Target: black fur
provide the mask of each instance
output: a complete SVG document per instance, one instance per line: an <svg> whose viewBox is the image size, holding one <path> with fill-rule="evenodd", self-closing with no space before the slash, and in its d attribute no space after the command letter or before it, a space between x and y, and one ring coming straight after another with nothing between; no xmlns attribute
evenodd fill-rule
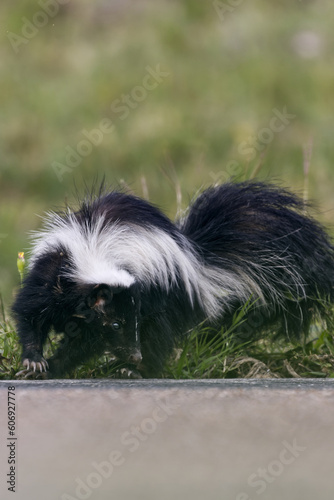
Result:
<svg viewBox="0 0 334 500"><path fill-rule="evenodd" d="M105 217L104 230L113 231L116 224L138 232L139 245L142 237L141 227L146 230L158 230L176 244L181 254L191 256L188 260L198 274L197 282L186 279L188 271L176 257L173 266L176 278L169 277L167 283L137 274L137 255L133 253L133 262L125 264L123 269L135 278L128 286L116 286L104 282L86 283L73 278L70 272L74 265L70 245L59 242L36 256L22 288L18 293L13 307L23 351L22 356L27 374L35 370L61 377L89 358L109 350L135 374L136 370L144 376L156 376L161 374L166 360L176 343L184 338L189 330L206 319L208 324L229 326L235 313L249 300L257 300L238 334L247 336L254 335L274 325L278 333L297 338L308 333L311 321L318 315L325 315L327 306L334 301L334 249L328 236L320 224L304 214L305 207L302 201L291 193L275 186L256 182L246 182L237 184L229 183L206 190L191 205L183 219L174 224L156 208L147 202L130 195L114 192L84 202L79 210L71 215L65 214L61 217L66 226L74 218L84 234L92 230L101 216ZM46 361L43 357L43 346L51 328L64 334L64 339L55 355ZM210 276L220 284L224 294L211 287ZM209 313L205 301L212 300L214 311Z"/></svg>

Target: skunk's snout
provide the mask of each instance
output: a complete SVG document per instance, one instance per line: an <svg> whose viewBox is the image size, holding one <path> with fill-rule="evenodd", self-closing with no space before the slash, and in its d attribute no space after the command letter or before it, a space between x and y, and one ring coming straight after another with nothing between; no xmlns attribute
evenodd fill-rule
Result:
<svg viewBox="0 0 334 500"><path fill-rule="evenodd" d="M137 366L141 363L142 359L142 355L139 349L137 349L129 355L129 359L127 360L132 364L133 364Z"/></svg>

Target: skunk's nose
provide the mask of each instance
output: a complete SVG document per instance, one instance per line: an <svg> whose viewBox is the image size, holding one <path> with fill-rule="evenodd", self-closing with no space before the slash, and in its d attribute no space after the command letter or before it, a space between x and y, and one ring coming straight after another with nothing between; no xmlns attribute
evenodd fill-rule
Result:
<svg viewBox="0 0 334 500"><path fill-rule="evenodd" d="M130 354L129 358L129 362L137 366L138 365L139 365L142 360L142 356L140 350L136 350Z"/></svg>

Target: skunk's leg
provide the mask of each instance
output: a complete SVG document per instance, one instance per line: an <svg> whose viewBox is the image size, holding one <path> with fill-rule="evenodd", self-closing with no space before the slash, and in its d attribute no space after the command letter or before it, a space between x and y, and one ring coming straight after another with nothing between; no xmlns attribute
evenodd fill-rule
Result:
<svg viewBox="0 0 334 500"><path fill-rule="evenodd" d="M47 362L43 356L42 351L43 342L41 341L41 337L35 337L34 333L29 335L25 331L24 342L21 340L23 346L22 361L23 367L25 368L16 373L16 377L33 378L39 378L40 374L42 377L40 378L46 378L45 376L49 367ZM30 341L29 337L33 337ZM46 332L45 336L48 334Z"/></svg>
<svg viewBox="0 0 334 500"><path fill-rule="evenodd" d="M172 328L164 318L161 318L163 326L162 331L164 335L157 336L156 332L159 331L159 325L154 321L147 322L145 325L145 330L141 334L141 350L143 359L142 362L138 368L141 374L145 378L159 378L161 377L167 360L172 353L175 345L175 340L173 337Z"/></svg>
<svg viewBox="0 0 334 500"><path fill-rule="evenodd" d="M39 374L47 372L48 364L43 355L43 345L46 339L49 329L49 325L40 321L29 321L25 319L18 321L18 332L21 342L23 348L22 353L22 362L24 369L20 371L15 375L20 376L24 376L27 378L31 376L35 377Z"/></svg>
<svg viewBox="0 0 334 500"><path fill-rule="evenodd" d="M25 369L18 373L18 375L25 375L37 373L45 373L48 367L43 355L43 347L52 324L52 318L54 315L54 300L52 292L54 283L51 275L56 274L56 268L47 256L36 263L36 265L25 279L23 284L23 288L19 290L14 303L12 309L17 325L17 331L22 348L22 361ZM47 279L46 273L51 276L50 282Z"/></svg>

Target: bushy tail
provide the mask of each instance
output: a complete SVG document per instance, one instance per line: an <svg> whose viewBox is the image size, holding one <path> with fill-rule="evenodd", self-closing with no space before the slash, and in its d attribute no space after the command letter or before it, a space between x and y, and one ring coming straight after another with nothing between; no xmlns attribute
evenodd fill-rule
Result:
<svg viewBox="0 0 334 500"><path fill-rule="evenodd" d="M178 222L179 228L186 237L193 242L208 266L232 271L246 288L254 291L253 298L256 302L257 312L262 314L259 329L275 322L279 323L278 333L284 333L290 337L300 336L302 332L307 333L311 322L316 314L325 314L330 303L334 302L334 248L324 229L317 221L305 215L305 205L298 197L287 191L271 184L250 181L235 184L229 183L206 190L193 202L185 218ZM234 312L222 312L222 321ZM244 305L240 302L236 307Z"/></svg>

